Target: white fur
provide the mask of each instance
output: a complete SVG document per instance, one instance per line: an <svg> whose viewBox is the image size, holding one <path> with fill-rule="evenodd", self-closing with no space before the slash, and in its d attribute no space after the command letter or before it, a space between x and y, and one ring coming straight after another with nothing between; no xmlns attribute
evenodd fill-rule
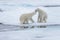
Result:
<svg viewBox="0 0 60 40"><path fill-rule="evenodd" d="M33 12L24 14L21 15L19 21L20 19L21 24L24 24L29 23L29 19L31 22L34 22L32 18L35 14L35 12Z"/></svg>
<svg viewBox="0 0 60 40"><path fill-rule="evenodd" d="M47 20L47 13L43 10L39 8L38 7L35 11L39 13L38 16L38 21L36 21L40 23L41 21L41 23L45 22L46 24Z"/></svg>

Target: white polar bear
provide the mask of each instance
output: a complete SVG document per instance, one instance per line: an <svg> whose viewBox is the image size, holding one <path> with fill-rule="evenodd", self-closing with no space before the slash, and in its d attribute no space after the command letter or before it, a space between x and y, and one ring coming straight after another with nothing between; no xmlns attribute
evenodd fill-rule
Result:
<svg viewBox="0 0 60 40"><path fill-rule="evenodd" d="M21 24L28 24L30 19L31 22L34 22L32 18L36 13L35 14L35 10L34 12L23 14L19 17L21 18L19 19Z"/></svg>
<svg viewBox="0 0 60 40"><path fill-rule="evenodd" d="M40 23L44 23L45 22L46 24L47 20L47 13L43 10L39 8L38 8L34 11L37 12L38 12L38 18L37 22Z"/></svg>

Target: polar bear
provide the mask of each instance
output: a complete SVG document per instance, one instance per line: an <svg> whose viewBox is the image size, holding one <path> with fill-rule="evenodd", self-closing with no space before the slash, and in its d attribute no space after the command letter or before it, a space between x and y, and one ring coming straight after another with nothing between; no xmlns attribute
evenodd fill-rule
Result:
<svg viewBox="0 0 60 40"><path fill-rule="evenodd" d="M46 23L47 21L47 13L43 10L39 8L38 8L34 11L37 12L38 12L38 18L37 22L40 23Z"/></svg>
<svg viewBox="0 0 60 40"><path fill-rule="evenodd" d="M46 23L47 21L47 13L43 10L39 8L38 8L34 11L37 12L38 12L38 18L37 22L40 23ZM46 25L42 25L44 26L37 26L41 28L46 28Z"/></svg>
<svg viewBox="0 0 60 40"><path fill-rule="evenodd" d="M28 24L30 20L33 24L34 22L32 18L36 13L34 12L36 11L29 13L25 13L20 16L20 20L19 18L21 24Z"/></svg>

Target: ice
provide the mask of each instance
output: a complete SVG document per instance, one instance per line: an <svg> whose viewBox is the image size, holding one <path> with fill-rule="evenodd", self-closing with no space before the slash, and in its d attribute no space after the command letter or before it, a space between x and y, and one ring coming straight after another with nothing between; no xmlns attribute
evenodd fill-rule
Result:
<svg viewBox="0 0 60 40"><path fill-rule="evenodd" d="M12 31L12 29L7 26L7 28L11 29L9 30L11 31L3 29L6 31L1 31L0 34L0 40L60 40L60 26L47 26L47 28L32 28L28 29L30 28L23 30L19 30L21 29L17 30L13 29ZM16 27L12 27L17 29L19 28Z"/></svg>

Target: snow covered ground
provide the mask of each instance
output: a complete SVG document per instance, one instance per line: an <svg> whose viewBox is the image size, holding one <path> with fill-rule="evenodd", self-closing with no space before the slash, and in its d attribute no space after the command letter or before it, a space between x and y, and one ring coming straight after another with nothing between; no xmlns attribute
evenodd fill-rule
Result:
<svg viewBox="0 0 60 40"><path fill-rule="evenodd" d="M0 40L60 40L60 26L47 26L47 28L27 28L28 29L20 30L20 28L18 26L14 26L14 25L8 25L8 26L6 25L4 27L0 25ZM1 30L1 29L4 29L4 30ZM3 28L1 28L1 27L3 27ZM10 27L9 26L10 26ZM5 27L5 28L4 27ZM15 28L15 29L14 29ZM16 30L17 29L17 30ZM4 31L5 30L5 31Z"/></svg>

